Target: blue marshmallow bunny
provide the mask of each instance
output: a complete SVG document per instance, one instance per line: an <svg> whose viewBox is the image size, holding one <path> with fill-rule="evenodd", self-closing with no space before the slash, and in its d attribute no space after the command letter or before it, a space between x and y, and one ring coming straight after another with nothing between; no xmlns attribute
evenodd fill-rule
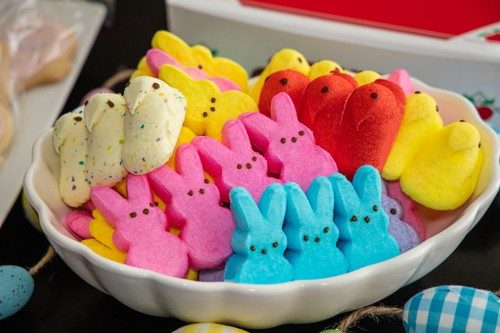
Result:
<svg viewBox="0 0 500 333"><path fill-rule="evenodd" d="M263 193L258 206L249 192L241 187L235 187L230 192L231 209L236 226L236 230L233 234L231 243L234 253L227 262L224 275L224 280L233 282L259 284L268 284L285 282L292 280L293 274L291 264L284 258L284 253L287 246L287 239L282 229L284 221L286 206L286 192L280 184L275 183L268 186Z"/></svg>
<svg viewBox="0 0 500 333"><path fill-rule="evenodd" d="M287 204L284 228L288 243L288 247L285 256L293 267L293 280L326 278L347 272L347 262L341 251L337 248L336 244L339 237L339 232L333 221L334 197L332 186L327 177L318 177L311 183L305 195L297 183L287 183L284 187L287 194Z"/></svg>
<svg viewBox="0 0 500 333"><path fill-rule="evenodd" d="M381 179L378 171L370 165L363 165L356 172L351 185L344 175L337 173L329 177L333 187L335 200L334 219L339 229L340 235L339 247L348 261L348 271L352 271L363 267L389 259L399 254L399 248L397 242L389 233L389 220L381 205Z"/></svg>

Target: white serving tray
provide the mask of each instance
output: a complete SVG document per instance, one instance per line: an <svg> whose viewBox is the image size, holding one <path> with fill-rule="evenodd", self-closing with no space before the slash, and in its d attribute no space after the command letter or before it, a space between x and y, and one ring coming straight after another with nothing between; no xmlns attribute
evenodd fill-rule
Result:
<svg viewBox="0 0 500 333"><path fill-rule="evenodd" d="M51 127L64 106L68 96L71 91L96 38L105 17L106 9L102 4L79 1L69 2L67 7L53 1L41 0L41 5L45 7L56 6L58 14L65 11L70 15L70 11L76 7L80 13L79 21L81 25L80 29L77 49L72 70L66 78L58 83L35 88L20 96L18 100L20 116L16 120L16 129L12 144L4 165L0 167L0 228L3 223L21 189L24 175L31 161L31 151L36 138L45 130Z"/></svg>

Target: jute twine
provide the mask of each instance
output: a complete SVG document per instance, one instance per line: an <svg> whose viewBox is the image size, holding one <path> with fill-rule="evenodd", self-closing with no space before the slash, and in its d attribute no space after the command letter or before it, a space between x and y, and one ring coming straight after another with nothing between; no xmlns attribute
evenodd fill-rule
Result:
<svg viewBox="0 0 500 333"><path fill-rule="evenodd" d="M37 274L47 263L51 261L55 254L54 248L51 246L49 246L46 252L42 258L33 266L29 268L29 274L33 276Z"/></svg>

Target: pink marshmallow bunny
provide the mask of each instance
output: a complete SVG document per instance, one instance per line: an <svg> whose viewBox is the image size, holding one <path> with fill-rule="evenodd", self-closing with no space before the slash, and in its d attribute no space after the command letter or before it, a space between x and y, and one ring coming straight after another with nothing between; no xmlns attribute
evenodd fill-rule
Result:
<svg viewBox="0 0 500 333"><path fill-rule="evenodd" d="M402 88L405 94L405 96L407 96L411 94L416 90L409 74L406 70L402 69L395 69L386 79L397 84Z"/></svg>
<svg viewBox="0 0 500 333"><path fill-rule="evenodd" d="M181 229L180 238L187 244L190 266L196 269L219 268L232 253L231 242L231 237L235 227L230 210L221 206L220 194L216 186L205 178L201 161L197 151L193 145L183 144L178 149L176 155L176 172L165 165L149 174L150 182L154 190L166 204L167 208L166 214L169 221L172 225Z"/></svg>
<svg viewBox="0 0 500 333"><path fill-rule="evenodd" d="M198 68L190 67L186 67L179 63L176 59L172 57L167 53L159 49L150 49L146 54L146 60L150 69L157 78L160 69L162 65L167 64L174 66L180 69L189 75L192 79L197 80L209 80L215 83L218 87L221 92L229 90L240 90L239 86L230 80L225 78L219 77L210 77L206 74L204 70Z"/></svg>
<svg viewBox="0 0 500 333"><path fill-rule="evenodd" d="M226 121L222 131L222 144L211 137L202 136L196 137L192 142L197 148L205 169L215 180L215 182L221 194L222 200L227 203L229 202L229 192L233 187L240 186L246 188L257 203L264 190L269 184L281 181L267 176L267 163L263 156L253 150L247 133L241 121L237 120Z"/></svg>
<svg viewBox="0 0 500 333"><path fill-rule="evenodd" d="M112 189L104 186L93 187L90 194L92 201L106 219L115 229L113 236L113 242L118 249L127 253L125 264L154 271L167 275L181 277L185 277L188 267L187 249L180 239L166 231L167 225L165 215L154 203L152 194L146 176L141 176L131 174L127 175L127 186L128 198L126 199Z"/></svg>
<svg viewBox="0 0 500 333"><path fill-rule="evenodd" d="M82 239L87 239L92 237L89 230L89 226L92 219L92 215L88 211L80 210L73 210L65 216L66 224L67 228L75 235Z"/></svg>
<svg viewBox="0 0 500 333"><path fill-rule="evenodd" d="M285 93L279 93L273 97L271 104L271 119L260 113L250 113L244 114L240 118L245 126L252 143L258 150L263 152L268 162L269 169L272 174L279 174L279 178L284 182L293 182L298 183L302 190L306 191L313 180L319 176L328 176L338 171L336 163L327 151L315 144L315 140L311 130L298 121L297 114L292 99Z"/></svg>

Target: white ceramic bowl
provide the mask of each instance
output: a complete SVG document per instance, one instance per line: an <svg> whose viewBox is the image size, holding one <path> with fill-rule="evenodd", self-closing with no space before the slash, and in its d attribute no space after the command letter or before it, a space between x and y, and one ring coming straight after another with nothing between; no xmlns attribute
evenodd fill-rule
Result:
<svg viewBox="0 0 500 333"><path fill-rule="evenodd" d="M466 99L455 93L433 88L415 80L416 88L428 93L436 99L445 122L463 119L475 125L479 130L485 157L477 188L471 199L459 209L446 213L422 211L430 238L411 250L390 260L335 277L318 280L296 281L273 285L253 285L222 282L213 283L199 282L170 277L153 272L120 264L101 257L79 242L64 228L63 217L70 209L61 201L58 189L59 162L52 146L52 129L44 132L34 146L32 163L25 177L25 189L30 202L39 214L42 228L55 250L71 269L87 282L133 309L153 316L173 316L186 321L231 323L250 328L266 328L286 323L305 323L323 320L337 314L373 303L391 294L403 286L418 279L433 269L449 256L483 215L494 198L500 185L499 154L498 138L490 128L480 120L475 109Z"/></svg>

